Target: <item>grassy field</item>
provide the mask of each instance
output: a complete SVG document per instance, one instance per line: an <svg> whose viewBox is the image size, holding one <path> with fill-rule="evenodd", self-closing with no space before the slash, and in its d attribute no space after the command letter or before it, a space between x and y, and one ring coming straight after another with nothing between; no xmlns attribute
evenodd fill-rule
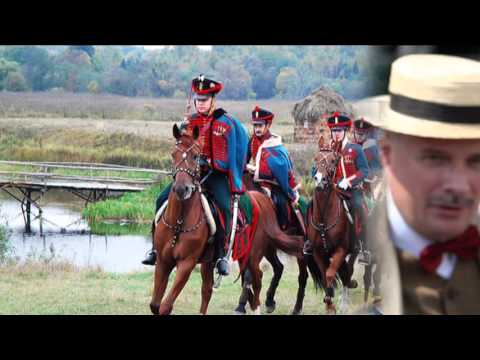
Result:
<svg viewBox="0 0 480 360"><path fill-rule="evenodd" d="M54 92L24 92L20 93L10 92L0 92L0 118L46 118L109 119L117 119L156 121L166 121L171 122L181 120L185 109L187 99L177 99L134 97L106 94L71 93L60 91ZM291 116L290 112L293 107L294 101L278 100L239 101L223 100L219 97L218 106L224 108L242 121L249 121L253 108L257 105L272 110L276 115L276 123L290 122Z"/></svg>
<svg viewBox="0 0 480 360"><path fill-rule="evenodd" d="M0 314L150 314L149 304L153 287L153 269L143 272L124 274L105 273L100 269L77 269L69 264L56 261L32 261L21 264L10 262L0 266ZM231 315L237 304L240 291L240 283L232 283L237 274L235 270L228 278L223 279L220 289L214 291L209 308L209 314L224 315ZM277 309L274 314L281 315L288 315L294 306L297 288L297 274L296 263L290 260L287 264L276 295ZM196 268L175 304L173 313L178 315L197 314L200 306L201 296L201 276ZM324 314L323 292L316 292L311 281L309 279L304 304L304 314ZM266 263L263 267L264 279L261 301L264 302L266 289L272 275L271 267ZM360 303L362 294L359 289L351 290L352 309ZM174 277L173 273L170 278L170 284ZM266 312L262 304L262 313Z"/></svg>

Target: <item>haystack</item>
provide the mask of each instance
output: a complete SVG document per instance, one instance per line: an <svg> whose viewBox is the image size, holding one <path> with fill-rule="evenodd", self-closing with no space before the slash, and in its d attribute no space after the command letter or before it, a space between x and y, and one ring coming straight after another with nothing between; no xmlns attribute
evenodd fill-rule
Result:
<svg viewBox="0 0 480 360"><path fill-rule="evenodd" d="M346 103L343 97L329 88L324 86L322 86L301 101L295 104L292 113L296 125L302 125L306 122L313 125L323 117L326 114L337 111L345 113L353 117L355 115L352 105Z"/></svg>

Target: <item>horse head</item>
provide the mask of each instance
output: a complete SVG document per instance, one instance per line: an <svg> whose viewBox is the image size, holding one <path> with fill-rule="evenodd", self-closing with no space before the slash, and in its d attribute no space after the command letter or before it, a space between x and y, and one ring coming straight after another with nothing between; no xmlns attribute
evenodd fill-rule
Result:
<svg viewBox="0 0 480 360"><path fill-rule="evenodd" d="M321 136L318 143L319 151L314 158L317 170L314 176L316 188L316 190L320 190L322 191L328 188L333 182L338 161L339 157L337 152L329 146L326 145L323 136Z"/></svg>
<svg viewBox="0 0 480 360"><path fill-rule="evenodd" d="M200 173L200 145L198 144L199 130L198 126L193 128L192 134L179 129L176 123L173 127L173 134L176 140L173 151L171 152L173 168L173 176L174 180L172 188L178 200L183 201L189 199L197 188L199 187Z"/></svg>

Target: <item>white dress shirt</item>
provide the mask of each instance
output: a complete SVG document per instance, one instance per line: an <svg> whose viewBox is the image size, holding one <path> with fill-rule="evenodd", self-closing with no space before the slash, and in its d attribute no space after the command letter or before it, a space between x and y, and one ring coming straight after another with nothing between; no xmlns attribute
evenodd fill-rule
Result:
<svg viewBox="0 0 480 360"><path fill-rule="evenodd" d="M433 243L433 241L427 239L419 234L409 226L397 207L389 190L387 190L386 198L387 202L387 209L388 219L391 231L392 239L397 248L414 256L419 259L420 255L424 248ZM457 255L450 253L444 253L440 264L436 270L437 275L438 275L445 279L449 279L451 277L457 261Z"/></svg>

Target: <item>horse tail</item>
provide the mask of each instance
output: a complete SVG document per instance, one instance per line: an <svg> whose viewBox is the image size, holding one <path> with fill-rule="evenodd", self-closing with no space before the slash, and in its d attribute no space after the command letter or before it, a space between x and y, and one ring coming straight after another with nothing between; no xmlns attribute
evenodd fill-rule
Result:
<svg viewBox="0 0 480 360"><path fill-rule="evenodd" d="M320 289L325 290L325 288L323 284L323 276L320 269L316 263L312 255L309 255L304 258L306 258L307 268L308 268L314 283L316 291Z"/></svg>
<svg viewBox="0 0 480 360"><path fill-rule="evenodd" d="M275 249L279 249L287 254L300 258L303 253L303 236L291 236L284 233L280 228L276 219L276 215L271 200L265 195L259 192L253 191L251 193L260 208L260 212L266 219L270 219L265 222L265 231L271 243Z"/></svg>

